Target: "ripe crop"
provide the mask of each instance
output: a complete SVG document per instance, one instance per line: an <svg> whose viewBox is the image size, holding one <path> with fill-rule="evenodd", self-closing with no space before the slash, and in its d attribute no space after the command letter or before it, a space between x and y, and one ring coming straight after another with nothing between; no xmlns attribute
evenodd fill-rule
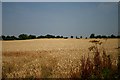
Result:
<svg viewBox="0 0 120 80"><path fill-rule="evenodd" d="M117 70L118 56L118 39L106 39L108 40L100 39L75 39L36 39L32 40L28 40L12 41L2 41L3 46L2 49L2 77L5 78L82 78L84 79L85 77L94 78L105 78L110 76L109 72L111 69L115 72Z"/></svg>

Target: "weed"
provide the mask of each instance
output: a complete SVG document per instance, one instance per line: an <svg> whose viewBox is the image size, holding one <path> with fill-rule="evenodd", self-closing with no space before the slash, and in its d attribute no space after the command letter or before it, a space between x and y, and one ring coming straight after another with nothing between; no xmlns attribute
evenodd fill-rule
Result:
<svg viewBox="0 0 120 80"><path fill-rule="evenodd" d="M100 54L101 52L99 50L98 45L101 45L102 43L102 42L94 40L93 41L89 41L91 42L95 44L95 45L88 48L90 52L91 50L94 54L92 55L94 55L93 60L93 62L91 61L89 55L88 56L86 60L84 55L84 57L82 57L81 64L82 64L81 67L81 76L80 74L82 80L87 79L110 79L111 78L111 74L115 73L114 71L113 73L112 65L113 67L110 56L111 55L107 55L103 47L102 56Z"/></svg>

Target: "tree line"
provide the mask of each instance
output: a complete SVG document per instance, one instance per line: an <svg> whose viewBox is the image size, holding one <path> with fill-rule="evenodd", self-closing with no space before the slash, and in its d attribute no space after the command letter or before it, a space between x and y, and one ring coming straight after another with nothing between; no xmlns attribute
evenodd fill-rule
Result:
<svg viewBox="0 0 120 80"><path fill-rule="evenodd" d="M18 37L14 36L8 36L10 35L5 36L5 35L0 36L0 39L3 40L21 40L34 39L47 38L62 38L67 39L69 37L58 36L60 35L56 36L48 34L44 36L43 35L39 36L34 35L20 34Z"/></svg>
<svg viewBox="0 0 120 80"><path fill-rule="evenodd" d="M4 35L0 36L0 39L3 40L22 40L31 39L35 39L48 38L59 38L68 39L68 37L60 36L59 35L57 36L52 35L48 34L44 36L43 35L39 36L34 35L20 34L18 37L14 36L6 36ZM88 37L91 38L120 38L120 35L116 36L112 34L113 35L108 36L104 35L98 35L92 34ZM78 36L73 37L75 36L70 36L70 38L74 38L79 39L84 37L81 36L78 37ZM87 39L87 37L84 38Z"/></svg>
<svg viewBox="0 0 120 80"><path fill-rule="evenodd" d="M120 38L120 35L115 36L114 34L110 35L111 36L101 35L96 35L92 33L90 36L90 38Z"/></svg>

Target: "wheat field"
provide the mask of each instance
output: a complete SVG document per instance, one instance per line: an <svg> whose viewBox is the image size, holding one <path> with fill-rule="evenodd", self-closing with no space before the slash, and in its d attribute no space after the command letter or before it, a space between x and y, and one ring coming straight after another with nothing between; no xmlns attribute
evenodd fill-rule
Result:
<svg viewBox="0 0 120 80"><path fill-rule="evenodd" d="M95 44L89 42L92 40L99 40L103 43L102 44L99 48L99 50L103 49L103 47L106 51L106 53L111 55L112 64L117 65L118 47L118 39L34 39L32 40L22 40L6 41L2 41L2 74L3 78L69 78L75 73L79 72L81 69L81 58L82 56L86 56L87 57L89 52L91 59L93 54L88 48L91 46ZM79 74L75 76L79 77L81 75Z"/></svg>

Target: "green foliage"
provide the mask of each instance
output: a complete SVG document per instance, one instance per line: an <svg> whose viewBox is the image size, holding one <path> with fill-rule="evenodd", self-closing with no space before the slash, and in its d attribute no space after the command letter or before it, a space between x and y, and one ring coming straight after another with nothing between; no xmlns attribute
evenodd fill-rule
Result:
<svg viewBox="0 0 120 80"><path fill-rule="evenodd" d="M21 34L18 36L20 40L24 40L28 39L28 35L26 34Z"/></svg>
<svg viewBox="0 0 120 80"><path fill-rule="evenodd" d="M56 36L47 34L48 35L42 36L43 35L36 37L39 38L65 38L62 36L58 36L60 35Z"/></svg>
<svg viewBox="0 0 120 80"><path fill-rule="evenodd" d="M38 38L36 39L45 38L61 38L68 39L68 37L60 36L58 35L56 36L48 34L44 36L43 35L39 36L34 35L20 34L18 37L14 36L8 36L10 35L6 36L4 35L0 36L0 40L22 40L31 39L35 39ZM96 35L92 33L90 36L90 38L120 38L120 35L116 36L112 34L113 35L108 36L104 35L98 35L94 36ZM76 35L76 39L82 38L82 36L78 37ZM72 36L70 36L70 38L75 38ZM87 39L87 37L84 38Z"/></svg>
<svg viewBox="0 0 120 80"><path fill-rule="evenodd" d="M29 34L28 39L35 39L37 37L34 35L30 35Z"/></svg>
<svg viewBox="0 0 120 80"><path fill-rule="evenodd" d="M64 39L68 39L68 37L64 37Z"/></svg>
<svg viewBox="0 0 120 80"><path fill-rule="evenodd" d="M120 38L120 35L116 36L112 34L113 35L108 36L104 35L98 35L94 36L96 35L92 33L90 36L90 38Z"/></svg>
<svg viewBox="0 0 120 80"><path fill-rule="evenodd" d="M95 34L92 33L90 36L90 38L95 38Z"/></svg>
<svg viewBox="0 0 120 80"><path fill-rule="evenodd" d="M103 68L101 72L102 75L104 79L106 79L110 78L110 69L106 68Z"/></svg>
<svg viewBox="0 0 120 80"><path fill-rule="evenodd" d="M18 36L18 38L14 36L3 36L5 35L0 36L1 40L23 40L30 39L34 39L39 38L37 39L42 38L62 38L67 39L69 37L58 36L60 35L56 36L47 34L48 35L42 36L42 35L37 37L34 35L21 34Z"/></svg>
<svg viewBox="0 0 120 80"><path fill-rule="evenodd" d="M70 37L73 38L73 36Z"/></svg>
<svg viewBox="0 0 120 80"><path fill-rule="evenodd" d="M82 38L82 36L79 37Z"/></svg>
<svg viewBox="0 0 120 80"><path fill-rule="evenodd" d="M111 37L112 38L116 38L116 36L112 34Z"/></svg>
<svg viewBox="0 0 120 80"><path fill-rule="evenodd" d="M80 39L77 37L76 35L76 39Z"/></svg>
<svg viewBox="0 0 120 80"><path fill-rule="evenodd" d="M2 35L2 39L5 40L16 40L17 38L18 37L12 36L6 36Z"/></svg>

